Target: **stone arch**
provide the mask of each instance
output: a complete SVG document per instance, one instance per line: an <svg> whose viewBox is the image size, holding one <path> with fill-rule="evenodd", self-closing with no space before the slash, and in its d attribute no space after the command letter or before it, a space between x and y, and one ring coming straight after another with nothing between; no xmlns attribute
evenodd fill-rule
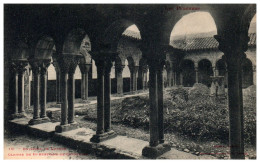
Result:
<svg viewBox="0 0 260 165"><path fill-rule="evenodd" d="M84 40L85 38L87 42L88 40L90 45L90 40L88 36L86 35L85 30L84 30L80 28L76 28L76 29L71 30L67 35L63 44L63 46L62 53L64 54L77 55L81 55L81 48L87 47L89 46L84 45Z"/></svg>
<svg viewBox="0 0 260 165"><path fill-rule="evenodd" d="M105 45L109 45L110 46L112 50L117 50L117 46L119 41L121 37L123 32L129 27L132 25L136 25L139 31L140 31L138 27L140 27L136 24L137 23L130 20L124 19L119 19L121 20L114 21L105 31L103 37L103 41Z"/></svg>
<svg viewBox="0 0 260 165"><path fill-rule="evenodd" d="M182 74L182 78L183 86L188 87L190 87L194 85L195 81L195 71L194 62L192 60L188 59L184 59L181 63L180 65L180 69Z"/></svg>
<svg viewBox="0 0 260 165"><path fill-rule="evenodd" d="M161 29L163 30L162 33L164 34L160 35L163 37L163 43L168 44L172 43L171 42L171 35L174 29L179 22L186 17L188 17L192 15L196 15L198 13L208 13L210 17L211 17L214 24L215 24L216 30L216 32L218 28L216 21L217 17L217 13L215 13L211 6L205 5L195 5L197 6L201 9L199 10L188 10L176 11L176 14L175 11L170 11L174 14L168 16L166 23L165 23ZM184 6L191 7L188 5L180 5L184 7L186 7ZM216 33L217 35L217 32Z"/></svg>
<svg viewBox="0 0 260 165"><path fill-rule="evenodd" d="M251 61L247 58L246 59L242 61L242 87L245 88L249 86L253 85L253 66Z"/></svg>
<svg viewBox="0 0 260 165"><path fill-rule="evenodd" d="M199 83L206 84L204 85L210 86L211 84L211 80L210 76L213 76L212 63L207 59L203 59L199 61L198 64L198 75Z"/></svg>
<svg viewBox="0 0 260 165"><path fill-rule="evenodd" d="M254 4L249 4L247 8L246 8L244 12L241 20L240 29L241 31L245 31L248 32L250 25L251 22L253 18L256 14L256 5Z"/></svg>
<svg viewBox="0 0 260 165"><path fill-rule="evenodd" d="M17 41L15 45L17 46L13 49L13 51L11 57L11 59L16 60L23 59L27 59L29 56L29 48L28 46L24 41L20 40L18 41Z"/></svg>
<svg viewBox="0 0 260 165"><path fill-rule="evenodd" d="M55 43L52 37L48 36L44 36L40 38L37 42L35 48L34 55L33 53L33 58L38 59L46 59L51 60L52 57L54 52L56 51Z"/></svg>

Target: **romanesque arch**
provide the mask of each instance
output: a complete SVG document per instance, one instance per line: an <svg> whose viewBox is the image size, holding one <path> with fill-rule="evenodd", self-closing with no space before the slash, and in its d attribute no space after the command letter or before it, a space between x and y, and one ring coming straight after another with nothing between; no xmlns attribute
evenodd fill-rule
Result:
<svg viewBox="0 0 260 165"><path fill-rule="evenodd" d="M210 76L214 76L213 75L212 65L210 61L206 59L204 59L200 61L199 60L198 65L199 83L206 84L204 85L210 86L211 84L211 80Z"/></svg>
<svg viewBox="0 0 260 165"><path fill-rule="evenodd" d="M182 75L182 80L183 86L188 87L190 87L194 85L195 81L195 70L193 61L189 60L183 60L181 63L180 67Z"/></svg>

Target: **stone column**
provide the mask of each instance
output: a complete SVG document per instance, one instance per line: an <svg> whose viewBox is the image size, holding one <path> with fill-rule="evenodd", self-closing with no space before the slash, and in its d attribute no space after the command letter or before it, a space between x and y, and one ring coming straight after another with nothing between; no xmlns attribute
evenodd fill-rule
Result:
<svg viewBox="0 0 260 165"><path fill-rule="evenodd" d="M32 61L29 63L31 63L33 75L33 119L29 121L29 124L32 125L37 124L39 120L39 110L40 94L40 63L36 61Z"/></svg>
<svg viewBox="0 0 260 165"><path fill-rule="evenodd" d="M24 74L26 70L26 65L27 67L28 62L24 62L26 63L22 63L18 64L18 113L20 114L24 114L25 116L24 103Z"/></svg>
<svg viewBox="0 0 260 165"><path fill-rule="evenodd" d="M217 76L216 69L216 67L214 66L212 66L213 75L214 77Z"/></svg>
<svg viewBox="0 0 260 165"><path fill-rule="evenodd" d="M134 66L130 65L129 67L131 76L130 79L130 91L132 92L136 92L137 90L137 73L139 66Z"/></svg>
<svg viewBox="0 0 260 165"><path fill-rule="evenodd" d="M97 129L96 134L89 140L92 142L98 143L105 140L115 137L117 135L111 130L110 125L111 125L110 114L110 99L111 85L110 74L112 65L112 61L115 57L114 53L100 51L102 52L94 52L92 53L92 57L95 61L95 62L97 69Z"/></svg>
<svg viewBox="0 0 260 165"><path fill-rule="evenodd" d="M30 68L28 64L26 67L26 69L24 79L24 106L25 110L27 110L30 108L31 102L30 104L31 98L30 100L31 94L30 95L31 90L30 75Z"/></svg>
<svg viewBox="0 0 260 165"><path fill-rule="evenodd" d="M50 60L45 60L47 61L44 61L41 67L40 74L40 104L41 108L40 106L41 111L40 113L40 117L47 122L50 121L48 117L46 115L46 105L47 89L47 71L50 64Z"/></svg>
<svg viewBox="0 0 260 165"><path fill-rule="evenodd" d="M253 68L253 85L256 85L256 66L253 66L252 70Z"/></svg>
<svg viewBox="0 0 260 165"><path fill-rule="evenodd" d="M82 100L87 100L88 98L88 73L91 66L91 64L79 64L79 69L80 67L82 77L81 82L81 96Z"/></svg>
<svg viewBox="0 0 260 165"><path fill-rule="evenodd" d="M68 99L68 123L70 124L74 123L74 119L75 113L74 109L75 95L75 83L74 74L77 66L76 62L75 64L71 64L71 66L68 73L68 97L67 95Z"/></svg>
<svg viewBox="0 0 260 165"><path fill-rule="evenodd" d="M123 94L123 78L122 73L125 66L126 65L116 65L115 68L116 75L117 85L117 94L120 96L124 95Z"/></svg>
<svg viewBox="0 0 260 165"><path fill-rule="evenodd" d="M14 89L10 89L13 93L9 96L12 97L13 97L10 101L11 106L13 110L13 112L11 116L11 119L24 117L26 116L24 106L24 74L26 70L26 65L27 67L28 63L27 61L16 61L11 64L12 69L11 71L12 75L12 79L10 81L11 84L12 82L12 86L9 86Z"/></svg>
<svg viewBox="0 0 260 165"><path fill-rule="evenodd" d="M143 90L146 90L147 88L147 76L148 66L146 65L147 66L143 66L142 69L142 84Z"/></svg>
<svg viewBox="0 0 260 165"><path fill-rule="evenodd" d="M17 66L12 62L10 62L9 67L10 65L9 71L10 69L9 84L9 102L9 106L8 106L11 111L9 112L10 116L10 120L11 119L17 118L16 117L18 113L18 75Z"/></svg>
<svg viewBox="0 0 260 165"><path fill-rule="evenodd" d="M111 123L111 119L110 104L111 85L111 81L110 76L112 65L112 61L106 61L105 63L104 86L104 131L106 132L110 132Z"/></svg>
<svg viewBox="0 0 260 165"><path fill-rule="evenodd" d="M198 62L194 63L195 75L195 83L199 83L199 76L198 67L198 63L196 63Z"/></svg>
<svg viewBox="0 0 260 165"><path fill-rule="evenodd" d="M149 69L149 92L150 110L149 114L150 118L149 127L150 133L150 137L149 146L146 146L142 151L142 155L151 158L155 158L164 153L170 150L170 146L168 144L164 144L163 115L163 70L164 60L160 59L157 55L157 59L155 56L153 60L149 59L148 61Z"/></svg>
<svg viewBox="0 0 260 165"><path fill-rule="evenodd" d="M53 61L53 66L55 67L56 75L56 103L59 104L61 103L61 89L60 85L61 87L60 82L61 77L60 74L61 76L60 72L61 72L57 61Z"/></svg>
<svg viewBox="0 0 260 165"><path fill-rule="evenodd" d="M243 116L243 106L242 83L242 65L241 67L242 62L246 57L245 53L244 53L247 49L247 45L249 38L247 35L247 32L242 34L233 33L222 36L217 35L216 38L220 44L219 48L224 54L224 59L226 60L228 73L228 86L229 120L229 135L230 155L231 159L245 159L244 148L244 130L243 126L244 121Z"/></svg>
<svg viewBox="0 0 260 165"><path fill-rule="evenodd" d="M179 73L180 81L180 86L183 86L183 76L182 72Z"/></svg>
<svg viewBox="0 0 260 165"><path fill-rule="evenodd" d="M167 83L168 87L171 87L172 85L172 76L173 72L172 74L172 68L168 68L170 69L167 69Z"/></svg>
<svg viewBox="0 0 260 165"><path fill-rule="evenodd" d="M67 55L67 54L62 56L58 62L59 62L60 70L60 75L61 95L61 124L55 127L55 131L59 133L64 132L75 129L77 128L77 124L74 120L74 104L75 90L75 86L74 75L76 67L78 63L78 59L77 55Z"/></svg>
<svg viewBox="0 0 260 165"><path fill-rule="evenodd" d="M164 143L164 125L163 108L164 107L163 100L163 65L159 65L157 69L157 81L158 87L157 91L158 103L158 131L159 139L159 143Z"/></svg>

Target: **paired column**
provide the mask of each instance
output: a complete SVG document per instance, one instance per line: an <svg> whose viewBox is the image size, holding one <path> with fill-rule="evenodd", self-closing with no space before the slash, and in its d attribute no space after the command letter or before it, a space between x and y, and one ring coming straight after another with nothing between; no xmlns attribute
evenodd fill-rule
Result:
<svg viewBox="0 0 260 165"><path fill-rule="evenodd" d="M229 34L226 36L214 36L220 44L219 48L224 54L224 59L226 60L228 73L228 100L229 106L229 135L230 155L231 159L245 159L244 148L244 131L243 124L244 126L243 110L243 106L242 83L242 68L241 66L243 59L247 58L244 52L247 50L247 45L249 38L247 35L247 32L239 34Z"/></svg>
<svg viewBox="0 0 260 165"><path fill-rule="evenodd" d="M150 112L150 121L149 125L150 129L150 137L149 146L147 146L143 149L142 154L147 157L151 158L155 158L165 152L170 150L170 146L169 145L164 143L164 129L163 120L164 122L163 113L163 69L164 63L163 59L162 61L158 59L156 60L158 61L154 60L148 62L149 68L149 90Z"/></svg>
<svg viewBox="0 0 260 165"><path fill-rule="evenodd" d="M82 75L81 82L81 96L82 100L87 100L88 98L88 73L91 66L91 64L81 64L79 65L81 72L81 77Z"/></svg>
<svg viewBox="0 0 260 165"><path fill-rule="evenodd" d="M130 65L129 67L130 71L130 77L131 75L130 80L130 92L136 92L137 90L137 73L139 66Z"/></svg>
<svg viewBox="0 0 260 165"><path fill-rule="evenodd" d="M124 95L123 94L123 78L122 73L125 66L126 65L116 65L115 68L116 75L117 85L117 94L120 96Z"/></svg>
<svg viewBox="0 0 260 165"><path fill-rule="evenodd" d="M29 122L30 125L32 125L43 123L48 122L51 120L47 117L46 116L46 103L47 83L47 69L50 64L50 60L31 60L30 63L32 67L33 77L33 120L32 118ZM40 108L40 113L39 111Z"/></svg>
<svg viewBox="0 0 260 165"><path fill-rule="evenodd" d="M67 56L61 58L59 62L61 67L60 77L61 91L61 121L60 125L56 126L55 131L59 133L75 129L77 128L77 124L74 120L75 112L74 108L75 96L75 82L74 75L78 62L78 58L73 55L65 55Z"/></svg>
<svg viewBox="0 0 260 165"><path fill-rule="evenodd" d="M94 57L97 70L97 129L96 133L90 140L93 142L99 143L99 142L112 138L116 136L115 132L111 129L111 119L110 104L111 84L110 74L112 66L112 58L109 53L98 53L92 56Z"/></svg>
<svg viewBox="0 0 260 165"><path fill-rule="evenodd" d="M27 67L28 63L27 61L16 61L11 63L11 71L10 84L11 82L10 88L10 92L12 92L9 97L10 97L9 107L12 109L11 115L11 119L25 117L24 100L24 74L26 70L26 65Z"/></svg>
<svg viewBox="0 0 260 165"><path fill-rule="evenodd" d="M167 83L168 87L171 87L173 85L172 82L172 77L173 75L172 68L168 68L170 69L167 69Z"/></svg>
<svg viewBox="0 0 260 165"><path fill-rule="evenodd" d="M148 66L146 65L142 67L142 86L143 90L146 90L147 88L147 76Z"/></svg>
<svg viewBox="0 0 260 165"><path fill-rule="evenodd" d="M60 77L61 73L61 72L57 61L54 61L53 64L55 68L56 74L56 103L59 104L61 103L61 90L60 85L61 87L60 83L61 75Z"/></svg>

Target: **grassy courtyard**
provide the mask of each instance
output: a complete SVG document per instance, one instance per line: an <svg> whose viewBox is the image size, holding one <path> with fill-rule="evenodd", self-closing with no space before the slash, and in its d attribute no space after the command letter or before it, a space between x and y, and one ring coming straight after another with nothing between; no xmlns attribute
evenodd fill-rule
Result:
<svg viewBox="0 0 260 165"><path fill-rule="evenodd" d="M228 113L227 100L226 96L214 98L209 96L209 89L205 86L201 84L197 84L191 88L178 88L168 89L164 91L164 112L165 140L169 142L176 149L197 155L208 154L216 157L220 159L228 159L229 153L228 141L229 129L229 117ZM117 133L117 134L149 141L149 96L148 95L137 96L121 99L111 101L111 113L112 127ZM256 99L256 90L254 85L248 88L243 90L244 110L245 151L247 159L256 159ZM81 126L96 129L96 104L88 105L86 104L81 107L76 109L76 120ZM52 119L54 121L59 121L60 116L60 112L56 111L48 114Z"/></svg>

